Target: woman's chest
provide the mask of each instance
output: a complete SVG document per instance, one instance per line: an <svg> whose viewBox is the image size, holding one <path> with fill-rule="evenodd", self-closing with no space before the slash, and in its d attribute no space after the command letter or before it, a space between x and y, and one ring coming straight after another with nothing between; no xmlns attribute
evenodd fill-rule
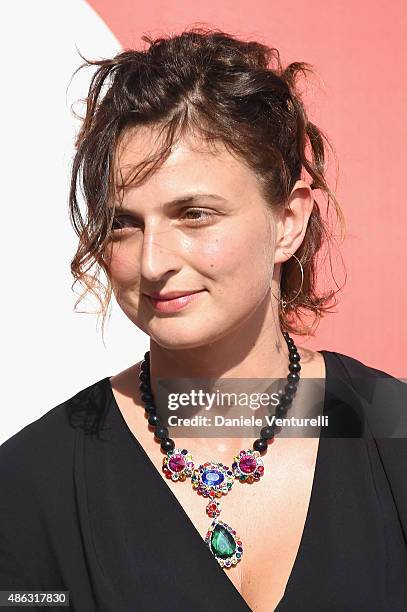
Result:
<svg viewBox="0 0 407 612"><path fill-rule="evenodd" d="M241 539L243 546L243 555L237 565L222 570L254 612L269 612L275 608L282 598L297 556L307 516L313 483L318 445L318 439L282 439L268 448L269 458L265 462L265 472L260 481L249 484L236 481L228 494L219 498L221 510L219 518L233 528ZM200 535L204 540L212 519L205 513L208 499L196 494L189 481L175 482L168 479L161 473L163 478L180 504L183 510Z"/></svg>

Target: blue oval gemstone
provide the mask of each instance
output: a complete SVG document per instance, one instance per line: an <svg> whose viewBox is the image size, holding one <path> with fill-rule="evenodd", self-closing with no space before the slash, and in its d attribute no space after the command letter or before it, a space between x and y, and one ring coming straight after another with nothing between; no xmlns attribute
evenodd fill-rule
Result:
<svg viewBox="0 0 407 612"><path fill-rule="evenodd" d="M224 478L223 474L217 470L215 469L207 469L202 473L201 478L202 480L205 485L217 485L223 482Z"/></svg>

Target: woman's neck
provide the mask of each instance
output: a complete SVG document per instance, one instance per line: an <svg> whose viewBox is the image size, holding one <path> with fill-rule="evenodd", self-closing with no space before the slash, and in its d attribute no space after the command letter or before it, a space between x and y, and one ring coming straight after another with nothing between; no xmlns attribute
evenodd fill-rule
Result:
<svg viewBox="0 0 407 612"><path fill-rule="evenodd" d="M287 375L288 359L288 348L282 332L274 333L269 332L263 334L251 342L246 338L242 329L237 332L210 344L186 349L167 349L150 340L150 374L152 382L160 378L206 378L210 379L233 378L277 378Z"/></svg>

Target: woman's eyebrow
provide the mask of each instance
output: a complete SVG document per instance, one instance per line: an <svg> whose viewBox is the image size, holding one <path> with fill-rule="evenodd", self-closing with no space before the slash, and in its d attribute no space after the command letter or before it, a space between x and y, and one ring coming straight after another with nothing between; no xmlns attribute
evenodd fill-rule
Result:
<svg viewBox="0 0 407 612"><path fill-rule="evenodd" d="M191 204L198 203L205 199L209 199L226 202L226 198L223 197L217 194L205 193L191 193L193 194L188 194L173 199L166 202L161 205L161 208L166 209L173 208L182 204ZM130 208L117 204L115 208L121 211L133 211ZM111 209L114 207L110 207Z"/></svg>

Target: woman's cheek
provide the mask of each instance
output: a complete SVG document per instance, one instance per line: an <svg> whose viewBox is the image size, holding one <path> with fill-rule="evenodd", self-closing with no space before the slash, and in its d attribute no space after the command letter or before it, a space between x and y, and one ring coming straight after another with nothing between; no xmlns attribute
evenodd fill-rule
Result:
<svg viewBox="0 0 407 612"><path fill-rule="evenodd" d="M229 237L216 236L197 244L194 250L194 261L201 261L202 266L209 275L215 274L223 276L233 272L239 264L240 253L243 245L241 240L235 240Z"/></svg>
<svg viewBox="0 0 407 612"><path fill-rule="evenodd" d="M110 269L112 277L120 284L127 284L134 283L134 281L138 279L139 273L139 266L137 256L133 255L121 248L122 249L113 249L110 260Z"/></svg>
<svg viewBox="0 0 407 612"><path fill-rule="evenodd" d="M241 232L236 234L222 237L218 236L212 240L208 240L200 244L196 250L194 257L195 261L201 261L209 275L215 274L221 276L232 276L237 279L245 275L251 275L259 262L258 237L251 234L244 236Z"/></svg>

